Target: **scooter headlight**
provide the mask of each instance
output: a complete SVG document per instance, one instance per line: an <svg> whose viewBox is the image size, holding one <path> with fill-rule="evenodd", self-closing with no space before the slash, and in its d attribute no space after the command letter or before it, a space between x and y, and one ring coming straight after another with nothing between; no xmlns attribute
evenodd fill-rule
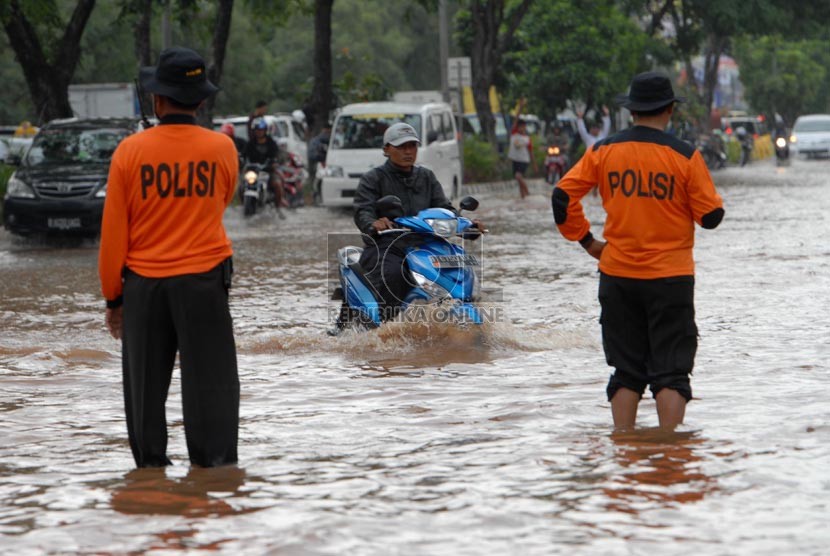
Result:
<svg viewBox="0 0 830 556"><path fill-rule="evenodd" d="M776 146L779 148L785 148L787 144L786 138L782 137L778 137L775 142Z"/></svg>
<svg viewBox="0 0 830 556"><path fill-rule="evenodd" d="M457 233L458 225L458 220L455 218L450 218L448 219L425 219L425 222L432 227L435 234L444 237L452 237Z"/></svg>
<svg viewBox="0 0 830 556"><path fill-rule="evenodd" d="M256 181L258 176L257 172L250 170L244 174L244 178L246 182L250 184L254 184Z"/></svg>
<svg viewBox="0 0 830 556"><path fill-rule="evenodd" d="M416 272L411 272L411 273L419 288L425 291L430 297L437 301L451 297L450 294L446 289L429 280L422 275Z"/></svg>
<svg viewBox="0 0 830 556"><path fill-rule="evenodd" d="M559 154L560 150L558 146L550 146L547 151L549 155L554 156Z"/></svg>

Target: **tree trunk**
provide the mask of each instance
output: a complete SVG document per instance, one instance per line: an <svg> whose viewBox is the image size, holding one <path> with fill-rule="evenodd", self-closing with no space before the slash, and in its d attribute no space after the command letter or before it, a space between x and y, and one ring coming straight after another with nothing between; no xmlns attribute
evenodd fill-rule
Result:
<svg viewBox="0 0 830 556"><path fill-rule="evenodd" d="M221 80L226 52L227 43L229 38L234 0L219 0L217 7L212 44L212 59L207 69L208 77L213 84L218 86ZM199 123L208 128L212 128L212 115L215 104L216 94L208 98L199 114Z"/></svg>
<svg viewBox="0 0 830 556"><path fill-rule="evenodd" d="M484 138L496 148L495 123L489 100L489 92L500 69L502 57L524 16L534 0L524 0L514 8L505 21L505 0L472 0L470 8L474 30L471 58L472 82L473 98ZM502 31L502 24L506 24L506 28Z"/></svg>
<svg viewBox="0 0 830 556"><path fill-rule="evenodd" d="M704 87L703 98L703 104L706 110L707 119L711 111L714 98L714 92L718 82L718 73L720 57L725 50L728 39L714 35L708 37L706 49L704 53L704 70L703 83Z"/></svg>
<svg viewBox="0 0 830 556"><path fill-rule="evenodd" d="M95 5L95 0L79 0L61 37L50 50L54 52L54 60L50 63L47 59L36 31L34 27L23 12L17 0L10 0L8 7L8 17L3 24L11 45L22 68L33 102L38 113L38 124L57 118L71 117L73 113L68 96L68 87L80 57L80 43L83 32Z"/></svg>
<svg viewBox="0 0 830 556"><path fill-rule="evenodd" d="M305 110L310 137L316 136L328 121L330 113L334 106L332 87L332 81L331 28L333 5L334 0L315 0L315 12L314 17L315 33L313 63L313 88Z"/></svg>
<svg viewBox="0 0 830 556"><path fill-rule="evenodd" d="M136 77L141 67L149 66L153 64L151 57L151 25L153 0L137 0L133 5L138 15L134 28L134 49L138 67L136 73ZM146 110L153 111L147 107L152 107L152 96L137 86L136 94L141 97L139 100L141 108L142 117L149 117L153 115Z"/></svg>
<svg viewBox="0 0 830 556"><path fill-rule="evenodd" d="M503 0L488 0L484 6L479 0L474 0L471 6L472 23L474 27L474 32L471 56L472 86L473 99L481 128L481 132L486 141L496 147L495 123L489 98L489 90L495 79L495 73L498 33L502 18L503 6Z"/></svg>
<svg viewBox="0 0 830 556"><path fill-rule="evenodd" d="M151 54L151 24L153 0L138 0L136 7L138 14L138 18L134 27L134 48L139 67L148 66L152 65Z"/></svg>

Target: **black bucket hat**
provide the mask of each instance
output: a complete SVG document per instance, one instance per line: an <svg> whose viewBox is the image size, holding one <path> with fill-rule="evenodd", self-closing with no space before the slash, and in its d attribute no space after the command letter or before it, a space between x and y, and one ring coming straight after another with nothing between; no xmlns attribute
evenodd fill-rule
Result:
<svg viewBox="0 0 830 556"><path fill-rule="evenodd" d="M147 92L168 97L182 104L189 105L197 104L218 91L220 89L208 80L204 60L198 53L191 49L182 47L172 47L161 51L158 66L142 67L139 74L141 85Z"/></svg>
<svg viewBox="0 0 830 556"><path fill-rule="evenodd" d="M665 75L658 72L645 72L635 76L631 82L628 94L617 95L616 100L617 104L633 112L647 112L664 107L674 102L685 102L686 98L675 96L670 79Z"/></svg>

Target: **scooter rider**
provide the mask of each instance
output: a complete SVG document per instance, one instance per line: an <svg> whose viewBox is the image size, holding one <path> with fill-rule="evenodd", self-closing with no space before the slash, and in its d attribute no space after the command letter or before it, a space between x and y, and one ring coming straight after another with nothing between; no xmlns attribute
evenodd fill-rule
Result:
<svg viewBox="0 0 830 556"><path fill-rule="evenodd" d="M275 199L275 204L279 215L283 218L282 208L282 188L279 182L276 178L276 168L279 156L279 148L277 144L267 133L267 124L263 118L257 118L252 122L253 136L252 140L247 144L244 153L244 157L247 162L258 164L267 164L269 175L269 184L274 193Z"/></svg>
<svg viewBox="0 0 830 556"><path fill-rule="evenodd" d="M377 235L381 231L394 228L394 224L390 218L377 214L374 204L379 199L388 195L395 195L401 199L404 216L415 216L419 211L429 208L444 208L457 212L445 195L441 185L431 170L415 165L420 140L414 128L407 123L395 123L386 129L383 138L383 151L388 160L381 166L369 170L360 179L353 203L355 210L354 221L363 235L365 247L359 262L367 277L381 297L379 301L384 305L383 318L387 320L394 315L408 293L414 286L405 262L404 239L397 234ZM484 229L479 221L473 221L478 229Z"/></svg>

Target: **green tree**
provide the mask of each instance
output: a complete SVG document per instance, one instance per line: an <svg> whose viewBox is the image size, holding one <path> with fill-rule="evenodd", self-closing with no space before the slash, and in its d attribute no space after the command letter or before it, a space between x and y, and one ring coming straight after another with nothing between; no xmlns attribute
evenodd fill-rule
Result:
<svg viewBox="0 0 830 556"><path fill-rule="evenodd" d="M566 105L568 100L580 100L589 106L609 105L616 94L624 91L632 75L649 67L647 55L651 53L653 58L660 50L654 42L613 4L602 0L549 0L535 4L516 36L521 45L506 57L505 67L510 70L509 93L513 98L525 96L529 99L528 110L546 119L554 118ZM613 48L609 48L609 41L613 41Z"/></svg>
<svg viewBox="0 0 830 556"><path fill-rule="evenodd" d="M811 45L808 41L788 42L778 36L770 36L755 40L743 38L736 41L735 55L740 64L742 81L748 101L755 109L772 117L777 113L783 117L787 125L792 125L796 117L815 104L822 87L827 81L827 70L825 66L810 55Z"/></svg>
<svg viewBox="0 0 830 556"><path fill-rule="evenodd" d="M78 0L65 23L55 0L29 0L23 8L17 0L1 0L0 5L0 18L11 46L22 69L33 103L41 121L46 121L56 118L73 116L68 97L68 87L81 55L80 47L82 35L95 5L95 0Z"/></svg>
<svg viewBox="0 0 830 556"><path fill-rule="evenodd" d="M654 35L663 37L676 53L677 58L684 64L690 83L689 90L697 95L707 114L711 108L718 75L718 68L721 55L731 51L735 39L742 36L760 37L780 33L788 33L799 37L822 35L827 41L827 29L830 24L830 2L793 2L789 0L758 0L735 2L725 2L721 0L626 0L622 3L627 9L646 17L648 30ZM701 53L704 59L703 84L696 84L691 59Z"/></svg>
<svg viewBox="0 0 830 556"><path fill-rule="evenodd" d="M495 121L490 104L490 91L493 86L503 85L507 79L504 65L507 54L516 48L515 36L522 21L527 14L534 0L464 0L459 2L460 7L455 16L455 38L463 52L469 56L471 61L473 100L481 127L481 132L486 141L495 148Z"/></svg>
<svg viewBox="0 0 830 556"><path fill-rule="evenodd" d="M491 145L496 146L495 121L491 109L489 91L500 77L503 59L522 20L529 10L533 0L516 0L512 2L503 0L469 0L469 11L472 28L472 39L469 52L471 62L473 99L483 135Z"/></svg>

